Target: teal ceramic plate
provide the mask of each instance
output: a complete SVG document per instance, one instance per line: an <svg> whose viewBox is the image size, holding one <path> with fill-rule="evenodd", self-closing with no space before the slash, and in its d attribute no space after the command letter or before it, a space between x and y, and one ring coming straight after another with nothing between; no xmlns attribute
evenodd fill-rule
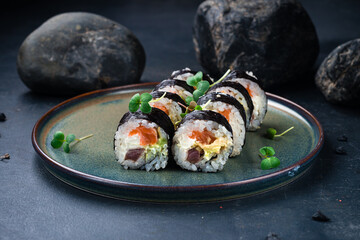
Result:
<svg viewBox="0 0 360 240"><path fill-rule="evenodd" d="M248 132L246 136L246 144L240 156L229 159L223 170L217 173L190 172L175 167L153 172L148 172L140 170L125 170L116 162L113 150L113 138L120 119L127 110L130 97L136 92L150 92L155 83L148 83L101 90L88 93L70 99L56 106L44 115L35 125L32 134L32 142L36 151L41 157L47 169L55 176L68 184L86 191L109 197L137 201L168 202L206 202L240 198L271 190L287 184L299 177L311 166L315 157L319 152L323 144L323 132L321 126L315 117L301 106L273 94L268 94L268 111L261 128L256 132ZM60 129L66 134L73 133L79 137L93 133L94 136L74 146L70 154L64 153L62 149L53 149L50 144L53 134ZM269 170L261 170L258 149L264 146L272 146L281 162L279 167ZM267 128L271 127L275 128L280 132L292 126L296 127L283 137L273 140L266 139L263 135Z"/></svg>

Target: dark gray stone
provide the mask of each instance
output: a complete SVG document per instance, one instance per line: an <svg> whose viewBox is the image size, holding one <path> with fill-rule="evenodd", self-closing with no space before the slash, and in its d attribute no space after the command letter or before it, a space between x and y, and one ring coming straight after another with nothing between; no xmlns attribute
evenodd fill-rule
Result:
<svg viewBox="0 0 360 240"><path fill-rule="evenodd" d="M59 14L49 19L27 37L19 49L17 63L18 72L23 82L31 89L36 92L58 95L71 95L98 89L139 82L145 63L145 53L141 44L132 32L122 25L103 17L95 14L80 12Z"/></svg>
<svg viewBox="0 0 360 240"><path fill-rule="evenodd" d="M360 39L356 39L351 41L350 41L343 44L334 49L324 60L318 69L315 80L316 84L328 101L335 103L347 105L360 105Z"/></svg>
<svg viewBox="0 0 360 240"><path fill-rule="evenodd" d="M208 0L199 5L195 18L193 30L194 32L193 39L198 60L201 64L212 76L219 77L228 69L251 71L262 80L265 88L278 84L288 82L293 82L311 71L319 52L319 43L314 26L309 16L300 3L294 0L238 0L234 1L218 0Z"/></svg>

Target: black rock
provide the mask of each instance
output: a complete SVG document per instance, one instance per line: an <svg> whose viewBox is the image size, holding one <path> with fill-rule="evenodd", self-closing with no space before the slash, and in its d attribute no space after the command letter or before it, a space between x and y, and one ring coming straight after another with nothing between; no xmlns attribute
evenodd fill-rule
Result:
<svg viewBox="0 0 360 240"><path fill-rule="evenodd" d="M343 44L334 49L324 60L317 71L315 82L318 87L329 102L347 105L360 105L360 73L359 69L360 63L360 39L356 39L351 41L350 41Z"/></svg>
<svg viewBox="0 0 360 240"><path fill-rule="evenodd" d="M24 40L18 52L17 63L18 72L23 82L31 89L36 92L58 95L71 95L93 90L138 82L144 69L145 61L145 53L141 44L132 32L122 25L103 17L95 14L79 12L61 14L50 18Z"/></svg>
<svg viewBox="0 0 360 240"><path fill-rule="evenodd" d="M341 155L346 155L347 153L344 147L340 146L335 149L335 153Z"/></svg>
<svg viewBox="0 0 360 240"><path fill-rule="evenodd" d="M322 212L318 210L317 212L313 214L312 219L316 221L325 222L331 221L330 220L330 218L329 218L322 213Z"/></svg>
<svg viewBox="0 0 360 240"><path fill-rule="evenodd" d="M195 18L193 29L193 39L198 60L209 73L215 77L220 77L227 69L251 71L262 80L265 88L282 83L295 81L312 72L312 68L319 51L319 43L313 23L301 4L295 0L238 0L234 1L218 0L208 0L199 5Z"/></svg>
<svg viewBox="0 0 360 240"><path fill-rule="evenodd" d="M265 239L266 240L280 240L280 239L276 233L274 233L270 232Z"/></svg>
<svg viewBox="0 0 360 240"><path fill-rule="evenodd" d="M343 142L347 142L348 140L347 136L346 135L342 135L338 137L337 140Z"/></svg>
<svg viewBox="0 0 360 240"><path fill-rule="evenodd" d="M6 121L6 115L4 113L0 113L0 121L3 121L1 122Z"/></svg>

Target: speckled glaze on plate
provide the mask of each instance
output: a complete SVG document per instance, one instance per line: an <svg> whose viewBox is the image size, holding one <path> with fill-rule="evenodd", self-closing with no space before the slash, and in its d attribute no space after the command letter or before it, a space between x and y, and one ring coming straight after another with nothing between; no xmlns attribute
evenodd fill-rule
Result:
<svg viewBox="0 0 360 240"><path fill-rule="evenodd" d="M53 175L70 185L95 194L132 201L171 202L206 202L232 199L244 197L278 188L295 180L308 170L314 159L321 149L324 140L322 127L314 116L306 110L293 102L272 94L268 94L269 106L267 114L261 128L256 132L248 132L246 136L246 144L240 156L234 158L230 158L222 171L217 173L188 172L177 167L168 168L159 171L149 172L138 170L125 170L116 162L113 150L113 138L120 119L127 110L130 97L136 92L150 92L156 83L147 83L100 90L80 95L57 105L44 115L35 125L32 134L32 142L36 152L40 155L46 167ZM53 149L50 144L53 134L60 129L66 134L73 133L78 137L84 136L91 133L95 136L73 146L71 154L66 154L60 149ZM272 146L281 162L279 168L268 170L261 170L258 149L264 146ZM291 126L296 127L285 136L271 141L262 135L268 127L276 128L280 132Z"/></svg>

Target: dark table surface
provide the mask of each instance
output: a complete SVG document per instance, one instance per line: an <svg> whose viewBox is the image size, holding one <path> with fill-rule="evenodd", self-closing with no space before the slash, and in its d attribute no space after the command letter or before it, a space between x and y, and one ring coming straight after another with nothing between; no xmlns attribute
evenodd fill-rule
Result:
<svg viewBox="0 0 360 240"><path fill-rule="evenodd" d="M300 84L273 89L272 92L296 102L314 114L323 125L326 143L310 171L296 182L275 191L249 198L217 203L172 205L166 204L135 203L105 198L75 189L52 176L44 167L40 158L33 149L30 138L32 129L37 120L52 107L67 98L33 94L21 81L16 72L16 58L18 49L25 37L46 20L56 14L71 11L84 11L96 13L114 20L130 28L137 36L145 48L147 60L142 82L160 81L169 75L172 70L188 66L195 69L201 69L195 57L192 41L192 22L199 1L105 1L101 2L91 1L34 2L30 3L15 0L13 7L0 9L0 112L6 113L7 121L0 123L0 154L9 153L12 159L0 162L0 239L264 239L272 231L281 239L358 239L360 235L360 113L359 108L335 106L325 101L320 91L316 89L312 79L306 79ZM316 68L328 53L341 43L360 37L360 2L355 0L316 1L304 0L303 5L311 17L316 27L320 42L320 53ZM311 217L319 209L332 220L326 223L313 221ZM334 150L342 145L348 154L338 156ZM338 142L337 137L346 134L349 142Z"/></svg>

